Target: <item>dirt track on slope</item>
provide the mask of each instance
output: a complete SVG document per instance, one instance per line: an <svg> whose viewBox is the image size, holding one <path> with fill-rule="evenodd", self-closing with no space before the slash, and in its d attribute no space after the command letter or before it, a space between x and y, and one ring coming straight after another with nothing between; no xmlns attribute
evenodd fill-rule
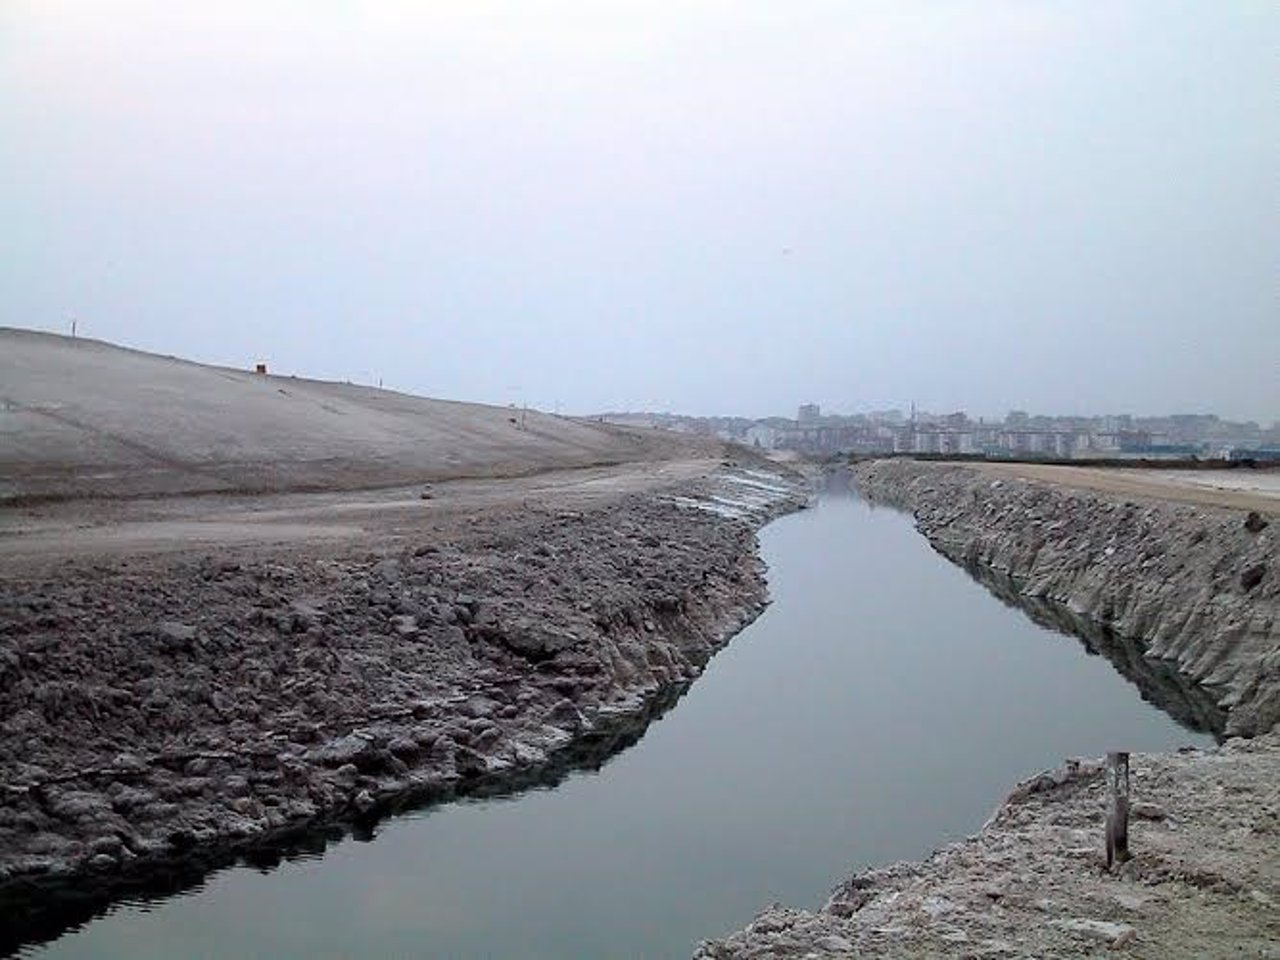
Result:
<svg viewBox="0 0 1280 960"><path fill-rule="evenodd" d="M120 501L84 500L0 509L0 574L75 557L109 557L232 548L249 549L310 543L332 549L353 547L364 541L385 549L408 537L451 537L481 511L491 514L577 508L607 499L708 477L721 467L721 459L693 459L562 470L526 477L452 480L434 484L374 490L252 496L209 495Z"/></svg>

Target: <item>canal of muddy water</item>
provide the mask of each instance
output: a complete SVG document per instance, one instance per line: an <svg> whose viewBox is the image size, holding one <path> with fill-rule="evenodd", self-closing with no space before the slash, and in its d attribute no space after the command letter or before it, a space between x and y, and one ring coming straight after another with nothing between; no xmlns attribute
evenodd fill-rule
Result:
<svg viewBox="0 0 1280 960"><path fill-rule="evenodd" d="M976 831L1014 781L1069 756L1211 744L1210 736L1179 726L1082 642L1039 626L933 552L905 515L831 493L813 509L775 521L760 534L773 600L768 611L721 652L678 705L600 769L507 798L455 802L382 822L372 836L333 843L321 856L297 857L267 871L241 866L215 873L190 892L158 902L127 902L29 955L45 958L443 957L468 958L686 957L698 939L740 928L770 901L817 907L838 878L859 867L923 856L942 843Z"/></svg>

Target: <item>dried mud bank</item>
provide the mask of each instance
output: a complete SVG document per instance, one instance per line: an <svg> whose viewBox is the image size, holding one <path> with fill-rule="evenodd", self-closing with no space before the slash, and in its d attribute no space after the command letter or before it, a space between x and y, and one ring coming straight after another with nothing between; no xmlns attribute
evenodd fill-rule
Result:
<svg viewBox="0 0 1280 960"><path fill-rule="evenodd" d="M754 533L767 519L804 505L808 492L799 478L754 470L727 470L712 478L575 510L517 507L476 512L451 538L404 538L392 552L318 545L66 563L38 574L0 582L0 950L56 934L114 896L271 847L327 823L369 821L400 804L520 786L578 763L593 763L631 739L699 673L713 653L763 610L767 594Z"/></svg>
<svg viewBox="0 0 1280 960"><path fill-rule="evenodd" d="M1103 831L1107 806L1105 776L1099 761L1076 760L1019 784L979 833L922 861L865 870L842 882L819 912L772 906L740 933L699 946L697 960L805 957L1018 957L1124 955L1162 959L1216 956L1280 957L1280 728L1275 728L1280 677L1274 530L1239 513L1149 502L985 476L970 469L899 461L860 465L854 478L868 498L914 511L919 528L942 554L964 565L1003 599L1108 655L1152 699L1193 724L1255 738L1234 737L1216 750L1136 755L1131 759L1133 811L1129 842L1134 858L1115 873L1105 871Z"/></svg>

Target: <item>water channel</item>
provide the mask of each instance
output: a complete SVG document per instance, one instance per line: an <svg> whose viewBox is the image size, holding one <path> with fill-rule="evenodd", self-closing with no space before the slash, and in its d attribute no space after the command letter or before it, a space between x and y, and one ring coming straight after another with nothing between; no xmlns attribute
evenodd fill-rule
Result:
<svg viewBox="0 0 1280 960"><path fill-rule="evenodd" d="M459 802L386 821L369 842L342 841L318 857L293 859L268 872L242 866L217 873L189 893L156 903L127 903L29 955L45 958L445 957L468 958L687 957L698 939L740 928L770 900L816 908L838 878L855 868L927 854L934 846L976 831L1012 782L1069 756L1211 744L1142 699L1135 687L1077 640L1038 626L933 552L905 515L829 494L814 509L775 521L760 534L774 603L719 656L678 705L597 772L574 774L552 789L530 790L509 798Z"/></svg>

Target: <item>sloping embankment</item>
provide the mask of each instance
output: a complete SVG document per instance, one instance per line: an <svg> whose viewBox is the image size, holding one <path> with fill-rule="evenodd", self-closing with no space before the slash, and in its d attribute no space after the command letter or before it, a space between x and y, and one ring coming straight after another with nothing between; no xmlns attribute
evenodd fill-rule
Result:
<svg viewBox="0 0 1280 960"><path fill-rule="evenodd" d="M831 957L959 957L1097 956L1105 951L1158 960L1212 956L1272 956L1280 937L1280 662L1274 524L1246 523L1244 513L1148 502L984 475L964 467L896 461L861 465L855 479L868 498L913 510L919 528L939 551L1056 625L1097 631L1098 638L1128 637L1146 649L1139 659L1163 658L1190 689L1211 691L1231 733L1257 735L1254 740L1232 739L1215 751L1133 756L1130 846L1135 858L1113 873L1104 870L1103 839L1107 789L1101 765L1084 760L1019 784L977 835L942 848L927 860L862 871L841 882L819 912L772 906L741 932L698 948L698 960ZM1164 666L1130 663L1131 677L1149 687Z"/></svg>
<svg viewBox="0 0 1280 960"><path fill-rule="evenodd" d="M0 501L165 495L218 492L253 493L305 490L349 490L460 477L516 476L563 468L719 454L719 443L650 430L628 430L606 424L496 406L431 399L365 386L255 373L165 357L95 341L0 327Z"/></svg>

